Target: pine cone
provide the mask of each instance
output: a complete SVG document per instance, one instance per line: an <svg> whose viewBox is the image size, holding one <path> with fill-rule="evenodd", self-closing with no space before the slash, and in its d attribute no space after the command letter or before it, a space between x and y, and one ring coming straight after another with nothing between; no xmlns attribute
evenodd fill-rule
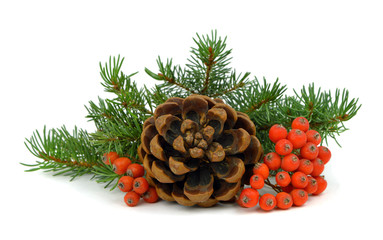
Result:
<svg viewBox="0 0 383 240"><path fill-rule="evenodd" d="M150 184L156 187L159 197L168 201L175 201L182 205L189 206L197 204L204 207L214 206L218 201L231 201L243 185L248 183L254 165L264 152L259 141L255 136L256 130L254 124L246 114L236 111L220 99L212 99L206 96L198 95L191 95L185 99L179 98L171 98L157 107L153 117L148 118L144 123L141 138L141 144L138 150L139 156L147 173L147 178Z"/></svg>

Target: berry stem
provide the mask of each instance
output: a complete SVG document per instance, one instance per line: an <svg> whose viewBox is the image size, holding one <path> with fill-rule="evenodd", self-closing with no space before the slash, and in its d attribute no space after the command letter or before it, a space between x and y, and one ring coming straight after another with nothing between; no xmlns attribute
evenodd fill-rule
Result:
<svg viewBox="0 0 383 240"><path fill-rule="evenodd" d="M275 185L270 182L269 178L265 179L265 184L269 186L276 192L278 192L276 193L282 192L281 188Z"/></svg>

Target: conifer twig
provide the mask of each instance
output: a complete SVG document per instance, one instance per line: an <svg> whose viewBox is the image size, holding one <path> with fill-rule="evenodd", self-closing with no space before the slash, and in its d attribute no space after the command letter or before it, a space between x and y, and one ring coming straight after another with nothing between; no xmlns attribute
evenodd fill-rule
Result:
<svg viewBox="0 0 383 240"><path fill-rule="evenodd" d="M201 91L202 94L205 94L207 90L209 85L210 75L212 68L212 67L214 63L214 54L213 50L211 46L210 45L208 49L209 53L209 57L207 61L207 62L203 63L205 64L207 68L206 71L206 75L203 89Z"/></svg>
<svg viewBox="0 0 383 240"><path fill-rule="evenodd" d="M190 94L195 94L196 92L188 87L184 85L181 83L177 82L174 78L170 78L166 76L165 77L162 73L158 73L158 76L162 79L166 81L170 84L173 84L187 91L188 92L192 93Z"/></svg>

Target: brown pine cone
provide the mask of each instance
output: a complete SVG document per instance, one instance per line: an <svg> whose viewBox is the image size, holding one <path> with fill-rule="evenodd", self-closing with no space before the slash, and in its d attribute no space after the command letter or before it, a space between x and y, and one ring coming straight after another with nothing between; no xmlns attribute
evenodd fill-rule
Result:
<svg viewBox="0 0 383 240"><path fill-rule="evenodd" d="M255 136L256 130L255 125L246 114L236 111L220 99L214 99L201 95L191 95L185 99L179 98L171 98L157 107L153 117L148 118L144 123L141 138L141 144L138 150L139 156L147 173L147 178L150 184L156 187L159 197L168 201L175 201L182 205L189 206L197 204L204 207L214 206L219 201L229 201L233 199L238 191L250 178L254 164L258 161L263 153L262 147L259 141Z"/></svg>

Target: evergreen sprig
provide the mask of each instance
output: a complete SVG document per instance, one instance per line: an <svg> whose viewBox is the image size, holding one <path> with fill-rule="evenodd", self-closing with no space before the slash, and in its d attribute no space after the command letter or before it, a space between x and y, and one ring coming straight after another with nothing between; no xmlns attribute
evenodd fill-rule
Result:
<svg viewBox="0 0 383 240"><path fill-rule="evenodd" d="M151 88L139 88L133 78L137 73L127 75L122 72L124 58L116 57L110 57L108 62L100 65L101 84L106 92L111 93L113 97L106 99L98 98L98 102L90 101L86 108L88 112L87 118L95 124L96 129L92 134L76 127L72 134L64 127L57 129L47 130L45 126L42 132L35 131L30 139L26 139L25 145L34 156L40 159L34 164L22 164L30 168L26 171L42 170L54 172L54 175L67 175L72 179L85 174L93 174L92 178L108 187L115 188L120 175L115 174L111 166L104 164L101 160L102 154L111 151L115 151L121 156L128 156L134 161L138 161L137 150L140 143L143 122L149 117L153 115L157 106L172 97L180 97L184 98L192 94L202 94L214 98L220 98L237 110L248 114L257 127L257 136L260 140L266 153L272 151L274 147L268 136L268 130L276 123L290 126L293 119L299 116L306 117L310 122L311 127L321 133L323 141L327 141L329 137L334 139L347 129L344 123L356 115L361 106L356 98L350 98L348 90L325 91L310 84L299 91L295 90L293 96L286 95L287 86L280 83L278 79L269 83L264 77L262 82L256 78L249 80L250 73L237 73L230 65L232 59L231 54L232 50L227 48L226 42L227 38L222 38L217 35L217 31L212 31L210 35L198 35L193 40L197 46L191 48L190 55L185 66L174 65L172 59L168 59L164 63L159 56L157 60L158 71L154 72L145 67L145 72L160 83Z"/></svg>
<svg viewBox="0 0 383 240"><path fill-rule="evenodd" d="M173 65L172 59L168 59L165 64L159 56L157 62L159 70L157 74L150 70L145 68L146 73L154 79L163 82L155 87L152 91L157 93L159 88L166 97L173 96L182 97L184 98L191 94L199 94L206 95L213 98L219 97L224 99L230 94L232 94L249 84L248 80L249 72L236 74L236 71L229 67L231 58L231 49L227 50L226 38L217 37L217 31L212 31L211 35L201 36L197 33L197 38L192 38L197 46L191 48L191 55L187 60L185 69L178 65Z"/></svg>
<svg viewBox="0 0 383 240"><path fill-rule="evenodd" d="M100 152L107 152L113 150L122 155L127 155L134 161L138 161L137 148L140 142L140 137L142 130L142 124L149 116L153 115L153 108L152 101L147 93L146 88L138 88L137 84L130 78L137 73L126 75L120 70L124 59L119 56L116 58L109 58L109 64L100 65L101 72L100 73L103 80L102 84L106 92L114 93L114 98L104 100L100 97L98 103L91 101L86 108L88 112L87 118L95 123L97 131L90 134L92 143L97 147Z"/></svg>
<svg viewBox="0 0 383 240"><path fill-rule="evenodd" d="M28 164L22 163L22 165L29 167L28 171L42 170L46 172L54 172L54 176L62 175L70 177L70 180L85 174L94 174L94 177L97 177L98 182L110 182L111 177L115 179L119 178L119 175L115 174L110 167L102 163L100 156L100 154L91 142L89 134L85 131L75 127L72 134L64 126L61 128L47 130L45 126L41 134L37 129L33 134L31 138L26 140L25 144L28 149L33 155L41 160L36 162L35 164Z"/></svg>

